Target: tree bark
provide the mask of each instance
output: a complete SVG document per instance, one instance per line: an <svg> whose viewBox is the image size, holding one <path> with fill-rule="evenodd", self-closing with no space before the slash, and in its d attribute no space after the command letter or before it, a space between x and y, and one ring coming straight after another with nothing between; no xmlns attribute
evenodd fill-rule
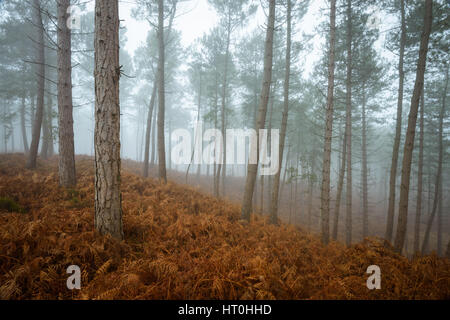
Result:
<svg viewBox="0 0 450 320"><path fill-rule="evenodd" d="M404 244L407 228L408 206L411 166L413 149L420 96L421 96L423 88L429 39L431 31L432 19L432 0L426 0L425 5L425 9L424 28L421 39L415 84L411 104L405 141L403 161L402 164L402 173L400 190L399 213L397 231L394 244L395 249L399 254L402 251Z"/></svg>
<svg viewBox="0 0 450 320"><path fill-rule="evenodd" d="M450 239L449 242L448 242L445 256L450 259Z"/></svg>
<svg viewBox="0 0 450 320"><path fill-rule="evenodd" d="M217 128L218 124L218 73L216 69L215 76L215 85L214 106L214 128ZM214 195L215 197L219 197L219 185L220 181L219 174L220 173L218 169L219 164L217 163L217 157L215 157L216 161L214 161ZM215 156L217 155L217 151L215 147ZM215 146L217 147L217 142L215 142Z"/></svg>
<svg viewBox="0 0 450 320"><path fill-rule="evenodd" d="M366 98L365 89L366 91L365 83L363 83L362 90L363 99L362 106L362 185L363 207L363 240L368 236L369 228L369 224L368 217L369 219L368 206L368 181L367 147L367 131L366 108Z"/></svg>
<svg viewBox="0 0 450 320"><path fill-rule="evenodd" d="M40 156L44 159L48 159L49 144L50 134L48 119L49 120L48 114L49 112L49 106L50 96L47 92L46 98L47 96L46 107L44 103L44 107L43 117L42 128L42 142Z"/></svg>
<svg viewBox="0 0 450 320"><path fill-rule="evenodd" d="M165 77L165 54L164 31L164 0L158 0L158 37L159 51L158 74L158 147L159 169L159 176L160 182L166 184L167 182L166 161L165 148Z"/></svg>
<svg viewBox="0 0 450 320"><path fill-rule="evenodd" d="M22 97L21 105L20 110L20 117L21 129L23 145L25 154L28 154L29 150L27 135L26 127L25 123L26 123L25 113L26 103L25 104L26 94L24 90Z"/></svg>
<svg viewBox="0 0 450 320"><path fill-rule="evenodd" d="M48 106L47 119L49 134L49 138L48 136L49 141L48 148L48 157L52 157L54 154L54 145L53 126L53 100L51 96L52 95L49 95Z"/></svg>
<svg viewBox="0 0 450 320"><path fill-rule="evenodd" d="M147 124L145 138L145 144L144 161L143 176L147 178L148 177L149 165L150 147L150 143L152 124L152 119L154 111L155 101L156 96L157 92L157 87L156 80L153 85L153 88L149 106L149 110L147 120Z"/></svg>
<svg viewBox="0 0 450 320"><path fill-rule="evenodd" d="M444 146L443 139L444 131L443 133L444 126L444 122L446 103L446 99L448 87L448 69L447 67L446 74L445 88L443 96L442 104L439 117L439 134L438 139L439 151L438 166L436 175L435 192L432 210L427 223L426 229L422 246L422 254L425 254L428 248L429 237L430 235L431 229L436 212L438 209L438 203L439 203L442 184L441 182L442 176L442 171L444 152ZM438 247L439 249L439 242Z"/></svg>
<svg viewBox="0 0 450 320"><path fill-rule="evenodd" d="M290 81L291 59L291 31L292 27L291 16L292 7L291 0L287 0L287 30L286 53L286 65L285 69L284 92L284 102L282 118L280 137L279 154L279 163L282 163L284 150L289 108L289 91ZM273 185L270 212L270 222L275 225L278 221L278 207L279 189L281 169L280 167L274 177L274 181Z"/></svg>
<svg viewBox="0 0 450 320"><path fill-rule="evenodd" d="M351 0L347 0L347 65L346 88L346 127L347 161L347 173L346 196L346 245L350 247L352 239L352 147L352 82L352 11Z"/></svg>
<svg viewBox="0 0 450 320"><path fill-rule="evenodd" d="M311 177L309 183L308 200L308 204L307 223L307 230L310 231L311 231L312 213L312 206L314 187L314 183L312 178Z"/></svg>
<svg viewBox="0 0 450 320"><path fill-rule="evenodd" d="M59 0L58 3L58 93L58 113L59 135L59 182L62 187L72 187L76 185L75 153L74 148L73 113L72 84L71 46L71 31L66 24L69 17L67 11L70 5L70 0Z"/></svg>
<svg viewBox="0 0 450 320"><path fill-rule="evenodd" d="M36 168L36 164L39 146L42 123L43 119L45 80L45 59L44 36L44 30L41 12L41 5L40 0L34 0L32 9L33 15L33 24L37 29L35 42L36 50L37 85L37 96L36 111L35 115L32 135L32 139L28 156L27 165L28 168L32 169Z"/></svg>
<svg viewBox="0 0 450 320"><path fill-rule="evenodd" d="M395 210L396 186L396 182L399 152L401 137L402 116L402 112L404 88L404 54L406 42L406 32L405 9L405 0L400 0L401 12L401 30L400 47L398 71L399 73L399 82L398 95L397 110L396 131L393 149L390 174L388 207L386 231L385 234L385 238L388 242L392 241Z"/></svg>
<svg viewBox="0 0 450 320"><path fill-rule="evenodd" d="M258 161L259 163L259 155L260 129L264 129L271 84L272 78L273 50L273 43L275 19L275 0L269 0L269 12L266 36L265 47L264 70L264 74L261 95L258 116L258 120L256 129L258 140L257 138ZM250 164L249 162L247 169L247 175L245 188L242 207L242 219L249 221L252 210L252 201L255 182L258 168L258 164Z"/></svg>
<svg viewBox="0 0 450 320"><path fill-rule="evenodd" d="M337 189L336 200L334 214L334 222L333 226L332 239L336 241L338 236L338 230L340 210L341 204L342 194L344 182L346 165L347 149L347 144L346 142L347 138L346 127L344 131L344 136L342 146L342 156L340 169Z"/></svg>
<svg viewBox="0 0 450 320"><path fill-rule="evenodd" d="M443 201L442 194L442 176L441 176L439 189L438 198L437 220L437 252L438 256L442 256L442 249L443 251L442 244L442 235L443 219L442 221L443 215L442 217L443 210L442 199Z"/></svg>
<svg viewBox="0 0 450 320"><path fill-rule="evenodd" d="M202 72L200 69L199 74L199 90L198 94L197 115L197 124L199 124L201 117L201 106L202 86ZM195 137L194 142L194 146L191 155L191 159L189 164L188 165L186 172L185 179L187 185L188 183L188 177L191 165L192 164L194 159L197 140ZM197 181L198 181L200 177L201 165L202 164L198 164L197 177ZM201 134L197 132L196 134Z"/></svg>
<svg viewBox="0 0 450 320"><path fill-rule="evenodd" d="M120 116L119 93L120 70L119 59L119 19L118 0L96 0L95 7L95 95L96 99L95 108L95 117L96 121L95 130L95 228L100 234L109 235L119 240L123 239L122 209L121 202L122 198L120 190L121 184L120 133Z"/></svg>
<svg viewBox="0 0 450 320"><path fill-rule="evenodd" d="M151 163L150 161L151 166L154 166L156 164L157 144L157 125L158 111L155 107L152 123L151 130L152 141L151 156ZM157 100L157 96L156 94L156 98Z"/></svg>
<svg viewBox="0 0 450 320"><path fill-rule="evenodd" d="M330 181L331 159L332 131L333 133L333 117L334 107L333 103L334 93L335 54L336 13L336 0L331 0L330 20L330 24L328 68L328 85L327 100L326 121L324 141L324 148L323 159L322 176L321 199L321 240L324 245L329 244L330 234L329 220L330 214Z"/></svg>
<svg viewBox="0 0 450 320"><path fill-rule="evenodd" d="M226 134L225 130L226 124L226 99L228 80L228 64L230 47L231 35L231 22L229 19L227 27L227 31L226 48L225 57L224 74L222 84L221 109L221 128L223 140L222 163L218 163L218 171L217 175L220 182L220 176L222 176L221 185L222 183L222 196L225 196L225 189L226 167Z"/></svg>
<svg viewBox="0 0 450 320"><path fill-rule="evenodd" d="M420 226L422 211L422 202L423 194L422 196L423 182L423 171L424 133L424 92L422 91L421 99L420 116L420 136L419 149L418 172L417 198L416 211L415 221L414 238L414 253L420 253Z"/></svg>

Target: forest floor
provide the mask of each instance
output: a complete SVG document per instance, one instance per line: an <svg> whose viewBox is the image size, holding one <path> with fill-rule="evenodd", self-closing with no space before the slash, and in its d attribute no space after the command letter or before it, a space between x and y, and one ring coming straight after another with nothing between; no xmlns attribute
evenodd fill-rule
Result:
<svg viewBox="0 0 450 320"><path fill-rule="evenodd" d="M239 205L220 200L192 188L172 183L161 185L154 179L144 179L125 167L122 174L122 184L125 240L121 242L95 234L93 225L94 187L93 158L77 157L78 186L73 191L58 187L57 158L46 161L40 160L36 171L26 170L24 155L0 155L0 299L450 299L450 260L431 255L410 260L393 252L391 248L385 248L383 241L373 238L347 248L338 242L322 247L319 237L287 224L276 226L268 224L265 217L254 215L250 224L240 221ZM68 290L66 268L71 265L79 265L82 271L81 290ZM381 270L381 290L369 290L365 284L369 276L366 271L370 265L378 265Z"/></svg>

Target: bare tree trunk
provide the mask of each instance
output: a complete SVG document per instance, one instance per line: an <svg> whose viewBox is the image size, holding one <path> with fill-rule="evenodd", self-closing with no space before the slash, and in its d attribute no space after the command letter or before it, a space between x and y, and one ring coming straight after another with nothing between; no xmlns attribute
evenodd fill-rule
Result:
<svg viewBox="0 0 450 320"><path fill-rule="evenodd" d="M225 131L226 123L226 99L228 80L228 64L230 47L231 33L231 21L228 21L226 46L225 59L224 73L222 85L221 108L221 128L223 141L223 145L222 156L223 154L222 163L218 163L218 171L217 175L218 177L218 181L220 181L220 176L222 176L222 182L221 180L222 188L222 196L225 196L225 189L226 167L226 135Z"/></svg>
<svg viewBox="0 0 450 320"><path fill-rule="evenodd" d="M307 224L307 230L310 231L311 231L312 213L312 204L314 187L314 183L312 179L310 177L308 196L308 205Z"/></svg>
<svg viewBox="0 0 450 320"><path fill-rule="evenodd" d="M227 36L227 43L225 59L225 69L223 82L222 103L221 114L222 116L221 120L222 124L221 124L223 140L223 159L222 178L221 182L222 186L222 196L225 197L226 193L225 184L226 186L227 166L227 154L226 145L227 141L226 132L227 121L226 114L226 100L228 81L228 63L230 52L229 54L230 49L229 48L230 44L231 30L231 25L229 24L228 28L229 28Z"/></svg>
<svg viewBox="0 0 450 320"><path fill-rule="evenodd" d="M171 134L170 134L172 131L172 120L169 118L167 122L168 128L167 144L168 144L166 152L167 152L167 161L168 169L171 170L172 170L172 161L171 154L170 150L172 149L172 143Z"/></svg>
<svg viewBox="0 0 450 320"><path fill-rule="evenodd" d="M214 195L215 197L219 197L219 189L220 177L220 173L218 169L219 165L217 162L217 148L215 148L214 155L215 155L214 168L213 167L214 173ZM215 76L215 86L214 107L214 128L217 129L218 123L218 75L216 71ZM217 147L217 142L215 142L215 146Z"/></svg>
<svg viewBox="0 0 450 320"><path fill-rule="evenodd" d="M289 166L288 161L289 163L290 155L291 145L289 144L288 146L286 158L284 169L283 177L281 185L280 195L278 201L278 205L283 195L283 191L286 183L286 179L287 173ZM281 164L280 170L282 170L283 166Z"/></svg>
<svg viewBox="0 0 450 320"><path fill-rule="evenodd" d="M275 23L275 0L269 0L269 12L265 46L264 70L264 74L258 116L258 120L256 128L258 140L257 138L258 161L259 163L259 150L260 134L259 130L264 128L265 124L268 103L272 78L273 50L274 25ZM249 221L252 210L252 201L255 182L258 168L258 164L250 164L249 162L247 170L247 175L245 188L242 207L242 219Z"/></svg>
<svg viewBox="0 0 450 320"><path fill-rule="evenodd" d="M36 50L37 85L37 103L35 116L32 135L32 139L28 156L27 165L28 168L32 169L36 168L36 162L38 153L44 108L45 73L45 60L44 37L44 29L42 20L40 0L34 0L32 9L33 13L33 24L37 29L35 42Z"/></svg>
<svg viewBox="0 0 450 320"><path fill-rule="evenodd" d="M152 142L151 155L151 163L150 161L151 166L154 166L157 162L156 158L157 154L157 125L158 111L156 107L154 110L154 112L151 129Z"/></svg>
<svg viewBox="0 0 450 320"><path fill-rule="evenodd" d="M44 111L42 129L43 134L41 152L41 156L43 159L47 159L53 155L53 146L52 123L52 107L53 101L51 93L47 93L46 96L47 97L46 106L44 106Z"/></svg>
<svg viewBox="0 0 450 320"><path fill-rule="evenodd" d="M143 176L147 178L148 176L149 167L150 145L150 141L151 135L153 114L154 112L155 100L157 92L157 85L156 80L153 85L152 93L150 101L147 122L145 137L145 144L144 159Z"/></svg>
<svg viewBox="0 0 450 320"><path fill-rule="evenodd" d="M42 127L42 142L40 156L44 159L48 159L49 139L50 134L49 131L48 116L49 108L48 104L50 100L48 92L46 96L47 98L47 103L46 107L44 102L44 106L43 118Z"/></svg>
<svg viewBox="0 0 450 320"><path fill-rule="evenodd" d="M442 199L443 201L442 194L442 177L441 175L439 190L438 199L437 220L437 254L441 257L443 253L442 242L442 233L443 219L442 213L443 215L443 210Z"/></svg>
<svg viewBox="0 0 450 320"><path fill-rule="evenodd" d="M293 223L292 222L292 208L293 192L293 183L291 179L290 180L290 189L289 206L289 224Z"/></svg>
<svg viewBox="0 0 450 320"><path fill-rule="evenodd" d="M71 46L71 31L67 26L67 22L69 15L67 12L70 5L70 0L59 0L58 3L58 78L58 95L59 151L59 182L61 186L68 187L72 187L76 185L75 155L74 147L73 114L72 83Z"/></svg>
<svg viewBox="0 0 450 320"><path fill-rule="evenodd" d="M52 157L54 154L54 145L53 126L53 100L50 94L49 96L47 118L49 134L48 155L48 157Z"/></svg>
<svg viewBox="0 0 450 320"><path fill-rule="evenodd" d="M158 73L158 147L159 169L159 178L162 183L167 183L166 163L165 146L165 54L164 31L164 0L158 0L158 38L159 50Z"/></svg>
<svg viewBox="0 0 450 320"><path fill-rule="evenodd" d="M24 153L26 154L29 152L29 148L28 143L27 134L25 122L26 122L25 113L26 104L25 101L26 97L25 96L26 94L24 90L22 97L21 105L20 110L20 117L21 129L23 145L24 149Z"/></svg>
<svg viewBox="0 0 450 320"><path fill-rule="evenodd" d="M352 82L352 13L351 0L347 0L347 66L346 89L346 132L347 154L347 173L346 196L346 245L350 247L352 239L352 147Z"/></svg>
<svg viewBox="0 0 450 320"><path fill-rule="evenodd" d="M292 27L291 16L292 7L291 0L287 0L287 34L285 78L284 83L284 104L282 117L280 137L279 154L279 163L282 163L284 150L289 108L289 91L290 81L291 59L291 31ZM278 207L279 189L281 169L280 167L274 177L274 182L272 191L272 195L270 211L270 221L272 224L276 224L278 220Z"/></svg>
<svg viewBox="0 0 450 320"><path fill-rule="evenodd" d="M294 200L294 224L300 216L300 212L299 213L298 216L296 213L298 212L295 210L297 207L299 211L300 211L300 206L298 202L298 188L299 170L299 154L297 154L296 163L296 172L295 183Z"/></svg>
<svg viewBox="0 0 450 320"><path fill-rule="evenodd" d="M424 92L422 91L421 99L420 116L420 136L419 149L418 172L417 200L416 209L414 239L414 253L420 253L420 226L422 210L422 202L423 194L422 196L423 182L423 169L424 135Z"/></svg>
<svg viewBox="0 0 450 320"><path fill-rule="evenodd" d="M450 239L449 242L448 242L445 256L450 259Z"/></svg>
<svg viewBox="0 0 450 320"><path fill-rule="evenodd" d="M7 114L8 114L7 111L8 105L6 105L3 109L3 119L5 119L5 121L3 124L3 131L4 149L4 153L7 154L8 152L8 130L6 122Z"/></svg>
<svg viewBox="0 0 450 320"><path fill-rule="evenodd" d="M262 215L264 211L264 177L266 176L262 175L260 177L260 183L261 187L260 194L260 214Z"/></svg>
<svg viewBox="0 0 450 320"><path fill-rule="evenodd" d="M367 152L367 127L366 112L366 108L365 81L362 87L363 102L362 103L362 184L363 206L363 240L368 236L369 228L369 224L368 217L369 219L368 206L368 175Z"/></svg>
<svg viewBox="0 0 450 320"><path fill-rule="evenodd" d="M391 166L389 188L389 196L388 205L387 222L385 235L385 239L389 242L392 242L395 210L396 186L396 182L399 152L401 136L402 114L404 83L404 54L406 42L406 32L405 9L405 0L400 0L401 10L401 29L400 48L398 72L399 72L399 79L398 98L397 109L396 132L393 149Z"/></svg>
<svg viewBox="0 0 450 320"><path fill-rule="evenodd" d="M328 63L328 85L327 100L326 121L324 143L323 163L322 172L321 203L321 239L323 244L326 245L329 243L330 233L329 227L330 205L330 181L331 159L332 131L333 133L333 116L334 108L333 110L334 83L335 61L335 44L336 22L336 0L331 0L330 21L330 35Z"/></svg>
<svg viewBox="0 0 450 320"><path fill-rule="evenodd" d="M119 93L120 68L119 61L119 19L118 0L96 0L95 7L95 91L96 95L95 112L96 123L95 130L95 229L103 235L110 235L114 238L121 240L124 236L122 219L121 174L120 143L120 116Z"/></svg>
<svg viewBox="0 0 450 320"><path fill-rule="evenodd" d="M333 230L332 235L332 239L336 241L338 236L338 231L339 219L341 203L343 187L344 183L346 164L347 150L346 152L347 146L346 142L347 138L347 132L346 134L347 127L344 131L344 136L342 146L342 156L340 169L337 190L336 201L335 206Z"/></svg>
<svg viewBox="0 0 450 320"><path fill-rule="evenodd" d="M410 179L412 157L419 103L424 84L424 78L429 39L431 31L432 19L432 0L426 0L425 5L424 29L422 34L419 53L419 58L417 67L416 78L411 104L405 141L403 161L402 164L402 173L400 191L399 213L397 231L394 244L395 249L399 254L402 251L405 239L407 229L408 207Z"/></svg>
<svg viewBox="0 0 450 320"><path fill-rule="evenodd" d="M272 150L271 139L271 134L273 117L274 101L274 97L276 89L276 82L271 89L271 96L269 97L270 101L269 111L268 128L267 126L268 132L268 150ZM271 198L271 196L272 180L273 176L268 176L267 179L267 198L269 202ZM262 192L261 197L263 198L264 194ZM256 127L256 120L255 118L255 129ZM261 201L264 202L264 199Z"/></svg>
<svg viewBox="0 0 450 320"><path fill-rule="evenodd" d="M30 103L31 107L30 112L30 117L31 131L31 135L33 134L34 130L35 119L36 111L36 107L35 105L36 101L36 97L34 93L32 92L30 92ZM30 91L32 91L31 89Z"/></svg>
<svg viewBox="0 0 450 320"><path fill-rule="evenodd" d="M438 167L436 175L435 192L432 210L428 220L423 242L422 247L422 254L425 254L428 248L429 236L430 236L431 228L433 223L434 217L436 213L439 201L442 184L441 182L442 176L442 171L444 152L443 136L444 134L443 130L446 104L446 99L449 79L448 74L448 68L447 66L446 74L445 89L444 91L442 104L439 117L439 143L439 150Z"/></svg>
<svg viewBox="0 0 450 320"><path fill-rule="evenodd" d="M199 92L198 96L197 113L197 123L198 125L201 119L201 106L202 86L202 75L200 70L199 72ZM196 145L197 141L197 136L194 140L194 146L191 155L191 159L186 171L186 177L185 175L186 185L188 182L188 177L191 165L193 162L195 154ZM201 166L199 163L198 167L197 176L197 181L200 177L200 174ZM196 135L201 134L198 132L196 132Z"/></svg>
<svg viewBox="0 0 450 320"><path fill-rule="evenodd" d="M45 108L43 124L43 142L41 150L41 154L42 158L47 159L53 155L53 143L52 122L53 118L52 117L53 107L52 109L53 101L52 96L49 92L47 95L47 107Z"/></svg>

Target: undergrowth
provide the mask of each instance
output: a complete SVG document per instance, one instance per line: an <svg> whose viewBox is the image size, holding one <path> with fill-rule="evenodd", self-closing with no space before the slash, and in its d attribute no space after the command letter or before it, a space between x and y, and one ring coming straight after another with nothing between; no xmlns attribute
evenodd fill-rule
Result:
<svg viewBox="0 0 450 320"><path fill-rule="evenodd" d="M58 186L57 159L40 163L37 171L25 170L25 159L20 155L0 156L0 197L8 197L24 208L29 208L29 214L21 214L0 208L0 299L446 299L450 298L450 261L433 255L418 257L411 261L387 248L381 240L371 239L347 248L336 241L325 247L321 245L319 238L289 225L271 226L264 217L254 215L250 224L241 222L239 207L198 192L193 189L173 184L161 185L155 180L142 178L124 170L122 181L125 241L121 242L95 234L93 223L94 183L92 158L77 157L77 187L73 190L64 190ZM69 291L66 286L68 265L79 265L82 271L82 290ZM382 290L368 290L366 268L371 265L378 265L382 272Z"/></svg>

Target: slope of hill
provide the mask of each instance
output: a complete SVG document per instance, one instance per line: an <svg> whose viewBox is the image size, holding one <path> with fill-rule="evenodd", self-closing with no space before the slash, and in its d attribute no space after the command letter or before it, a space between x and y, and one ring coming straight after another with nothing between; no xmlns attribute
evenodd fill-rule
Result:
<svg viewBox="0 0 450 320"><path fill-rule="evenodd" d="M39 169L35 171L24 170L25 158L20 155L0 155L0 299L450 299L450 261L433 255L417 258L412 261L385 248L381 240L371 239L348 248L337 242L323 248L318 238L290 225L273 226L268 224L265 218L254 215L250 224L239 221L240 207L198 192L193 189L171 183L162 187L156 180L143 178L124 170L122 181L125 241L120 243L110 238L97 235L93 230L93 209L94 197L93 159L86 157L77 157L78 187L71 191L58 187L57 159L39 163ZM82 270L81 290L69 291L66 286L66 267L77 264ZM367 277L366 270L371 264L381 267L382 290L369 290L366 285Z"/></svg>

